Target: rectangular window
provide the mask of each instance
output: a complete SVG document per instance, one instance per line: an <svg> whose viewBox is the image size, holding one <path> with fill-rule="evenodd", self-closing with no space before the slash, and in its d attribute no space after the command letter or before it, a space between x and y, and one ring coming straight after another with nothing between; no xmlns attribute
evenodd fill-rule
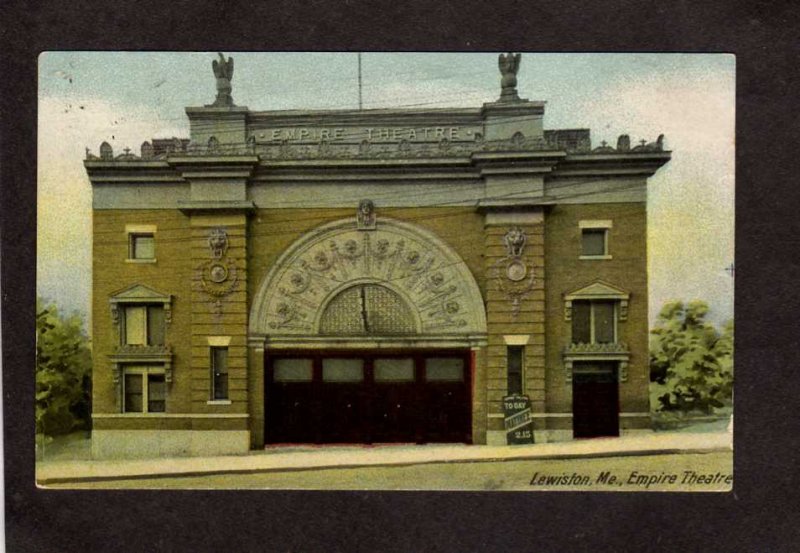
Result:
<svg viewBox="0 0 800 553"><path fill-rule="evenodd" d="M464 377L464 361L460 358L429 358L425 360L426 368L426 381L463 381Z"/></svg>
<svg viewBox="0 0 800 553"><path fill-rule="evenodd" d="M611 343L615 342L615 334L614 330L615 325L614 316L615 307L614 302L606 301L597 301L592 304L594 315L594 341L597 343Z"/></svg>
<svg viewBox="0 0 800 553"><path fill-rule="evenodd" d="M137 259L150 260L155 259L155 239L153 233L129 233L129 259Z"/></svg>
<svg viewBox="0 0 800 553"><path fill-rule="evenodd" d="M124 369L123 388L123 411L127 413L154 413L166 411L166 383L163 368L159 367L129 367Z"/></svg>
<svg viewBox="0 0 800 553"><path fill-rule="evenodd" d="M305 358L285 358L283 359L275 359L273 367L273 380L276 382L311 382L313 378L313 360Z"/></svg>
<svg viewBox="0 0 800 553"><path fill-rule="evenodd" d="M591 303L587 301L574 301L572 305L572 343L591 343Z"/></svg>
<svg viewBox="0 0 800 553"><path fill-rule="evenodd" d="M124 408L124 412L143 412L143 398L144 388L143 379L144 375L140 374L126 374L124 382L125 393L124 394L125 399Z"/></svg>
<svg viewBox="0 0 800 553"><path fill-rule="evenodd" d="M607 229L598 229L584 228L582 231L582 247L581 256L604 256L608 254L607 247Z"/></svg>
<svg viewBox="0 0 800 553"><path fill-rule="evenodd" d="M572 343L576 344L580 343L589 344L616 343L616 301L573 301L572 306Z"/></svg>
<svg viewBox="0 0 800 553"><path fill-rule="evenodd" d="M165 322L164 309L162 305L139 305L124 307L124 330L122 334L125 345L165 345Z"/></svg>
<svg viewBox="0 0 800 553"><path fill-rule="evenodd" d="M411 358L386 358L384 359L374 359L374 378L376 382L414 382L414 360Z"/></svg>
<svg viewBox="0 0 800 553"><path fill-rule="evenodd" d="M224 400L228 399L228 347L211 347L211 352L212 400Z"/></svg>
<svg viewBox="0 0 800 553"><path fill-rule="evenodd" d="M364 378L363 363L363 359L350 359L328 358L323 360L323 382L362 382Z"/></svg>
<svg viewBox="0 0 800 553"><path fill-rule="evenodd" d="M145 345L147 336L146 327L146 307L143 306L125 307L125 345Z"/></svg>
<svg viewBox="0 0 800 553"><path fill-rule="evenodd" d="M523 368L524 346L507 346L507 368L508 394L523 394Z"/></svg>
<svg viewBox="0 0 800 553"><path fill-rule="evenodd" d="M147 377L148 387L148 412L165 412L166 398L166 383L164 374L149 374Z"/></svg>

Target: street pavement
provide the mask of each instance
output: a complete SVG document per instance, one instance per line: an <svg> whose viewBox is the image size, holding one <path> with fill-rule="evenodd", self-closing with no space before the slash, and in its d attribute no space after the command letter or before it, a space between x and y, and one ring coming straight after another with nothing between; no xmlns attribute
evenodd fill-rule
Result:
<svg viewBox="0 0 800 553"><path fill-rule="evenodd" d="M610 458L616 457L706 453L732 450L732 433L723 431L699 433L667 432L598 439L510 446L495 446L452 444L348 446L317 446L271 447L237 456L157 458L147 459L103 460L57 457L36 462L36 478L39 486L73 483L110 481L125 479L142 479L220 475L275 473L368 467L410 467L424 465L502 461Z"/></svg>

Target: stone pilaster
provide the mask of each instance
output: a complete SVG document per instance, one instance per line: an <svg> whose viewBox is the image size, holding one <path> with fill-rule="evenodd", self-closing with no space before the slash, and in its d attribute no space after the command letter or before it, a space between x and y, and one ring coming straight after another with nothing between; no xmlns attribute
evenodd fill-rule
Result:
<svg viewBox="0 0 800 553"><path fill-rule="evenodd" d="M192 313L191 336L192 351L191 368L192 392L192 412L211 413L248 413L247 288L246 216L242 214L191 214L191 241L188 245L192 264ZM214 346L228 346L228 401L212 401L211 391L210 348Z"/></svg>
<svg viewBox="0 0 800 553"><path fill-rule="evenodd" d="M487 425L488 443L499 443L504 437L502 399L508 392L507 365L507 346L521 344L524 348L523 379L523 392L531 398L533 413L543 413L545 409L545 314L544 215L541 208L516 209L499 211L490 210L486 212L484 236L487 283L487 318L488 344L486 357Z"/></svg>
<svg viewBox="0 0 800 553"><path fill-rule="evenodd" d="M258 449L264 447L265 422L265 399L264 395L265 385L265 369L264 365L265 353L263 346L256 346L251 344L248 348L248 379L249 411L250 417L249 424L250 432L251 448Z"/></svg>

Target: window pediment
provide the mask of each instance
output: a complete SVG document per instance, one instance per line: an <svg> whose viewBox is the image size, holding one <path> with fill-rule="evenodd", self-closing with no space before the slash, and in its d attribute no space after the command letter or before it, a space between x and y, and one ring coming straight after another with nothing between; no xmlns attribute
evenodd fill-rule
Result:
<svg viewBox="0 0 800 553"><path fill-rule="evenodd" d="M168 325L171 321L171 308L172 296L168 294L164 294L150 287L140 284L134 284L112 294L109 299L114 324L118 324L119 318L120 305L155 304L160 304L164 306L165 321Z"/></svg>
<svg viewBox="0 0 800 553"><path fill-rule="evenodd" d="M610 300L619 302L619 320L624 322L627 318L628 304L630 297L630 293L607 282L598 279L587 285L580 288L564 294L565 306L565 321L571 321L572 317L572 305L573 301Z"/></svg>

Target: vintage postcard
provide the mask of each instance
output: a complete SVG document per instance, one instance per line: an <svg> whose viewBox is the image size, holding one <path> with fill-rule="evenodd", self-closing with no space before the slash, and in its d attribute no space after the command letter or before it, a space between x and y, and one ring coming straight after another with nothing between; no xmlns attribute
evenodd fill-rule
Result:
<svg viewBox="0 0 800 553"><path fill-rule="evenodd" d="M734 56L705 54L53 52L39 57L36 429L36 480L42 488L92 488L714 492L733 488Z"/></svg>

